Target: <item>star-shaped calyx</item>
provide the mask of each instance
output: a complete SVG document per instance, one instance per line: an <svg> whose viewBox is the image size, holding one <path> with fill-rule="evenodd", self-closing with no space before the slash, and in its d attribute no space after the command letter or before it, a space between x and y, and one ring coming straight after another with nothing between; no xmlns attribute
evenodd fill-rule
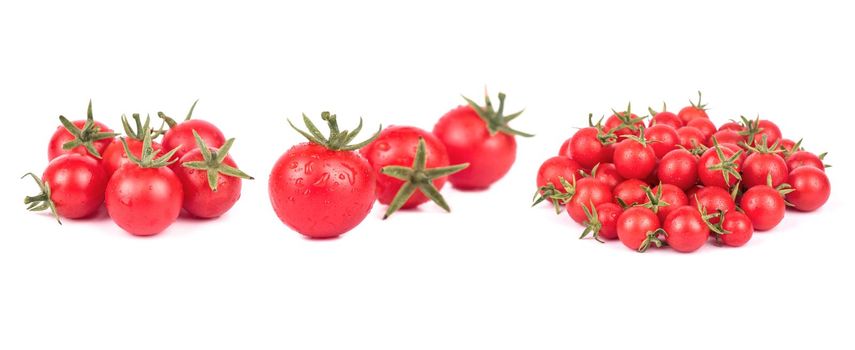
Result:
<svg viewBox="0 0 855 350"><path fill-rule="evenodd" d="M520 116L524 110L519 111L506 116L504 114L504 103L506 95L500 92L498 95L499 99L499 105L498 110L494 109L492 102L485 90L485 103L483 107L467 97L463 96L469 105L486 124L490 135L494 135L499 132L511 135L526 137L532 137L535 135L513 129L509 126L509 122Z"/></svg>
<svg viewBox="0 0 855 350"><path fill-rule="evenodd" d="M228 176L251 180L255 178L236 168L224 163L229 151L236 139L232 138L228 139L220 149L213 149L209 148L197 132L193 130L195 140L203 158L203 161L189 161L182 164L182 166L193 169L206 171L210 189L215 192L217 191L219 174Z"/></svg>
<svg viewBox="0 0 855 350"><path fill-rule="evenodd" d="M110 139L120 134L109 132L102 132L99 126L95 123L92 108L92 103L90 99L87 111L87 118L83 126L79 128L72 122L60 114L59 119L64 128L75 138L63 144L62 149L67 151L75 148L81 145L93 156L101 160L101 155L94 146L94 142L106 139Z"/></svg>
<svg viewBox="0 0 855 350"><path fill-rule="evenodd" d="M392 165L386 166L381 169L381 173L394 178L404 181L401 187L387 209L383 219L387 218L396 211L401 208L414 193L417 190L421 191L424 195L448 212L451 210L437 188L433 184L433 180L456 173L468 167L469 163L466 163L444 167L430 168L426 168L427 155L425 141L420 136L412 167Z"/></svg>

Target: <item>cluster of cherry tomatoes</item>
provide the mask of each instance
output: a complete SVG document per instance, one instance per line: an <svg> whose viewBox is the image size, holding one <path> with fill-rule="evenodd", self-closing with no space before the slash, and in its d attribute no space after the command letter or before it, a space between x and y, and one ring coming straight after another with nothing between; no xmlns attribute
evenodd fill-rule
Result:
<svg viewBox="0 0 855 350"><path fill-rule="evenodd" d="M108 214L116 224L133 235L148 236L162 232L176 220L183 208L188 214L201 218L215 218L227 212L240 198L242 179L253 179L239 169L228 153L235 139L226 140L223 134L215 125L201 119L191 119L195 103L183 121L178 122L158 111L158 115L163 121L159 129L152 128L150 118L141 119L139 114L132 114L133 124L123 114L121 121L126 135L121 137L103 123L94 120L90 100L86 120L71 121L63 116L59 117L61 124L51 137L48 147L48 165L41 177L31 173L25 175L33 178L41 191L38 195L26 197L25 203L30 211L50 210L61 224L60 218L79 219L93 216L105 203Z"/></svg>
<svg viewBox="0 0 855 350"><path fill-rule="evenodd" d="M332 238L347 232L363 221L376 201L388 206L385 212L384 219L399 209L414 208L430 200L449 212L449 206L439 192L447 181L461 190L484 190L505 175L514 163L516 155L516 136L532 136L509 127L508 123L519 116L521 112L504 115L505 95L500 93L498 110L494 108L489 98L485 97L484 106L466 98L467 103L450 111L440 118L431 132L412 126L391 126L380 130L365 141L351 145L362 127L362 120L352 131L340 130L335 115L324 111L321 118L328 124L329 133L325 136L305 114L303 119L307 132L290 125L308 140L293 147L282 155L274 165L269 178L269 196L274 210L283 223L309 238Z"/></svg>
<svg viewBox="0 0 855 350"><path fill-rule="evenodd" d="M680 253L696 251L712 238L719 245L738 247L747 243L755 231L771 230L781 222L788 207L805 212L814 211L826 202L830 194L830 183L825 173L824 154L817 155L801 148L801 143L784 138L778 126L770 120L745 117L716 126L708 117L699 92L698 101L674 113L649 109L650 116L640 117L632 113L631 106L595 123L589 114L589 126L579 130L560 147L559 155L546 160L538 171L535 204L550 200L558 213L564 207L573 220L585 226L582 237L591 236L598 241L618 239L629 248L643 253L652 246L669 246Z"/></svg>

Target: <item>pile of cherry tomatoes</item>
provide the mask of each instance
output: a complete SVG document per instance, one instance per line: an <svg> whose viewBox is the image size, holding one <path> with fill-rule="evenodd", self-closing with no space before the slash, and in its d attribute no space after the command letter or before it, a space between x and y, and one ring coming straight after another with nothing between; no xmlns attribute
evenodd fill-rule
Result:
<svg viewBox="0 0 855 350"><path fill-rule="evenodd" d="M325 136L307 116L303 116L306 132L292 124L290 125L309 141L294 146L280 157L271 171L268 186L271 203L277 215L287 226L310 238L330 238L337 237L355 227L365 219L376 201L387 206L384 219L399 209L414 208L430 200L447 211L451 210L439 192L447 181L460 190L483 190L502 178L510 169L516 158L516 136L532 136L509 127L509 123L523 112L504 115L505 95L500 93L498 109L494 108L491 100L485 96L484 106L466 98L467 104L453 109L440 118L431 132L412 126L393 126L382 129L362 143L350 144L362 129L362 121L351 131L339 129L336 115L324 112L321 119L328 124L329 132Z"/></svg>
<svg viewBox="0 0 855 350"><path fill-rule="evenodd" d="M26 207L32 211L50 210L61 224L60 218L79 219L93 217L105 203L108 214L116 224L133 235L146 236L158 234L175 222L183 208L190 215L201 218L216 218L228 211L240 199L242 179L253 179L239 169L228 153L235 139L226 139L220 129L209 122L192 118L195 102L184 120L178 122L159 111L158 116L163 120L159 129L152 128L150 118L141 119L139 114L132 114L133 124L123 114L121 121L126 135L121 137L104 124L94 119L90 100L86 119L71 121L63 116L59 117L61 124L52 135L48 147L48 165L41 177L31 173L25 175L33 178L42 192L25 198Z"/></svg>
<svg viewBox="0 0 855 350"><path fill-rule="evenodd" d="M740 117L740 121L729 121L717 127L708 117L699 92L698 101L675 113L648 109L651 116L639 117L628 108L595 123L589 114L589 126L579 130L562 145L557 156L547 159L538 170L535 203L551 202L558 213L563 206L574 221L583 225L582 238L590 236L599 241L619 239L628 248L642 252L651 247L670 247L679 252L693 252L711 240L719 245L737 247L747 243L755 231L769 231L781 222L788 208L808 213L820 208L830 196L830 183L825 173L824 154L815 154L803 149L800 143L784 138L777 124L767 119Z"/></svg>

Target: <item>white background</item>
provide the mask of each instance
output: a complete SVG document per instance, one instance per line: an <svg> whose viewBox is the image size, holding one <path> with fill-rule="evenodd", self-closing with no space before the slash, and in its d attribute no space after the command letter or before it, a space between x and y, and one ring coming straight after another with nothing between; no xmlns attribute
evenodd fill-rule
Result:
<svg viewBox="0 0 855 350"><path fill-rule="evenodd" d="M854 77L851 10L821 0L798 6L781 3L596 2L574 5L529 1L524 4L362 2L280 5L246 2L223 5L166 1L83 3L30 1L3 4L0 10L0 107L4 122L0 249L0 349L142 349L165 348L327 349L564 348L702 348L745 347L851 348L853 246L850 149ZM631 100L640 111L665 101L676 111L701 88L717 125L740 114L770 118L792 139L803 137L810 151L830 151L832 196L826 207L809 215L789 213L776 231L760 234L739 250L709 246L689 255L660 250L638 255L619 244L577 240L581 228L564 215L554 216L548 207L529 208L536 170L591 112L603 114ZM527 108L513 126L538 136L519 141L519 159L507 177L485 192L443 191L454 211L447 215L431 205L384 220L379 204L359 227L335 241L309 241L280 224L268 203L266 181L274 160L299 139L284 119L331 109L345 126L364 116L367 126L408 124L430 129L439 116L462 102L460 93L479 99L486 84L492 93L507 92L509 109ZM105 216L58 226L49 216L27 213L20 199L35 187L19 175L46 167L46 145L60 114L81 119L91 97L97 117L117 129L121 113L162 111L181 116L198 97L197 117L214 122L237 141L232 155L257 181L245 182L242 200L220 220L198 221L184 218L156 238L140 239L123 232Z"/></svg>

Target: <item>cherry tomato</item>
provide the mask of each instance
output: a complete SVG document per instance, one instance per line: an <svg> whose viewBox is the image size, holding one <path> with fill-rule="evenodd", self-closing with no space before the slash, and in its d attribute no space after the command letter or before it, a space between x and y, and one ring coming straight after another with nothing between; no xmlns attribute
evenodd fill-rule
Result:
<svg viewBox="0 0 855 350"><path fill-rule="evenodd" d="M655 168L657 160L656 155L652 147L643 140L628 139L621 142L615 146L614 159L615 166L619 174L624 178L646 179Z"/></svg>
<svg viewBox="0 0 855 350"><path fill-rule="evenodd" d="M715 125L709 119L703 118L695 118L688 122L686 126L695 128L701 131L705 145L710 145L709 138L717 132Z"/></svg>
<svg viewBox="0 0 855 350"><path fill-rule="evenodd" d="M776 187L787 182L788 176L788 168L786 162L779 155L772 153L762 153L756 152L751 154L747 157L742 165L742 183L747 188L751 188L757 186L763 186L767 185L768 179L772 179L770 186Z"/></svg>
<svg viewBox="0 0 855 350"><path fill-rule="evenodd" d="M649 197L645 200L644 204L650 204L665 205L658 207L657 214L663 223L667 216L677 208L688 205L689 201L688 198L682 189L674 185L668 184L662 184L651 189L651 193L655 197L653 203Z"/></svg>
<svg viewBox="0 0 855 350"><path fill-rule="evenodd" d="M508 127L507 123L511 118L519 115L521 111L507 117L503 115L503 109L505 94L499 93L500 105L498 111L494 110L489 99L485 95L485 106L480 106L468 99L469 105L461 106L450 111L440 118L432 131L446 146L451 164L469 163L467 168L450 176L448 180L454 187L466 190L485 189L503 177L510 169L516 158L516 145L515 136L533 136Z"/></svg>
<svg viewBox="0 0 855 350"><path fill-rule="evenodd" d="M627 179L614 187L613 193L615 198L615 202L618 203L622 202L627 205L631 205L645 203L647 200L647 195L643 189L649 185L643 181L636 179Z"/></svg>
<svg viewBox="0 0 855 350"><path fill-rule="evenodd" d="M614 148L610 147L608 139L601 131L594 127L587 127L579 130L571 137L568 147L569 155L583 167L587 169L591 169L598 164L612 161L613 157ZM566 151L564 154L568 155Z"/></svg>
<svg viewBox="0 0 855 350"><path fill-rule="evenodd" d="M807 151L798 151L791 154L786 160L787 166L790 171L800 167L807 166L814 167L824 172L826 167L823 161L824 154L820 156L814 154Z"/></svg>
<svg viewBox="0 0 855 350"><path fill-rule="evenodd" d="M592 170L590 175L594 178L608 185L610 189L614 189L618 184L624 181L624 178L620 176L614 164L610 163L601 163L596 166Z"/></svg>
<svg viewBox="0 0 855 350"><path fill-rule="evenodd" d="M705 136L701 131L696 128L686 126L688 127L683 127L677 130L677 133L680 140L679 145L687 149L693 149L697 145L705 145Z"/></svg>
<svg viewBox="0 0 855 350"><path fill-rule="evenodd" d="M575 186L571 191L573 195L570 200L566 203L566 208L569 215L573 220L580 224L584 223L587 217L582 206L590 207L603 203L612 201L612 193L609 186L593 178L582 178L577 180Z"/></svg>
<svg viewBox="0 0 855 350"><path fill-rule="evenodd" d="M623 244L629 248L641 252L646 251L650 245L661 246L664 240L661 237L660 222L656 214L648 208L640 207L632 207L624 211L618 219L617 228L618 237Z"/></svg>
<svg viewBox="0 0 855 350"><path fill-rule="evenodd" d="M719 187L704 187L696 191L689 199L691 208L697 208L699 202L701 208L708 214L719 212L727 213L735 210L736 206L731 194ZM714 224L719 222L721 218L711 218L710 222Z"/></svg>
<svg viewBox="0 0 855 350"><path fill-rule="evenodd" d="M736 152L725 146L717 146L707 150L700 158L698 164L698 177L705 186L714 186L729 189L740 180L740 174L741 166L739 163L739 158L742 152Z"/></svg>
<svg viewBox="0 0 855 350"><path fill-rule="evenodd" d="M728 144L733 144L738 145L745 140L737 131L727 129L723 129L725 130L720 130L716 132L711 136L711 140L714 139L721 145Z"/></svg>
<svg viewBox="0 0 855 350"><path fill-rule="evenodd" d="M183 187L184 191L183 208L192 215L202 218L215 218L224 214L238 201L241 195L242 179L253 179L249 175L238 169L237 165L228 153L235 139L230 139L219 149L208 147L197 133L197 147L183 155L179 161L180 165L175 172Z"/></svg>
<svg viewBox="0 0 855 350"><path fill-rule="evenodd" d="M618 219L624 210L617 204L610 202L606 202L595 205L592 209L585 205L591 215L586 220L583 224L587 227L579 238L585 238L588 234L592 234L595 239L603 238L609 240L613 240L618 238L617 231L617 223Z"/></svg>
<svg viewBox="0 0 855 350"><path fill-rule="evenodd" d="M603 128L605 132L609 132L615 135L620 141L623 136L632 135L639 136L639 130L646 128L643 122L643 118L639 118L636 114L631 113L631 107L628 106L627 111L617 112L609 117L606 121Z"/></svg>
<svg viewBox="0 0 855 350"><path fill-rule="evenodd" d="M740 202L740 207L750 219L755 230L762 231L770 230L778 225L784 217L786 209L786 205L783 196L774 188L764 185L759 185L749 188L743 195Z"/></svg>
<svg viewBox="0 0 855 350"><path fill-rule="evenodd" d="M353 134L343 136L335 132L327 139L320 139L311 134L297 130L310 141L294 146L282 155L274 165L269 177L268 192L274 210L281 221L294 230L310 238L329 238L336 237L354 228L368 215L376 199L376 179L373 169L367 160L354 151L365 146L376 138L380 133L359 144L353 145L344 144L349 139L353 139ZM339 130L335 116L325 111L321 116L329 125L331 130ZM308 118L303 118L309 129L317 129Z"/></svg>
<svg viewBox="0 0 855 350"><path fill-rule="evenodd" d="M675 114L671 112L665 111L660 112L656 113L650 109L650 111L653 116L650 120L649 126L662 125L666 125L670 126L676 130L684 126L682 120Z"/></svg>
<svg viewBox="0 0 855 350"><path fill-rule="evenodd" d="M765 146L769 147L779 141L782 137L781 131L776 124L768 120L761 120L759 117L754 120L749 120L744 117L742 117L744 128L742 134L745 138L747 143L752 146L755 146L762 143L762 140L766 140Z"/></svg>
<svg viewBox="0 0 855 350"><path fill-rule="evenodd" d="M646 138L650 143L650 145L659 160L669 152L675 149L678 144L680 144L680 139L676 129L668 125L662 124L649 127L645 131Z"/></svg>
<svg viewBox="0 0 855 350"><path fill-rule="evenodd" d="M698 92L698 102L696 103L690 100L690 106L684 107L678 112L678 116L682 121L685 126L692 120L700 118L709 119L709 118L706 112L706 105L701 102L702 98L701 94L702 93Z"/></svg>
<svg viewBox="0 0 855 350"><path fill-rule="evenodd" d="M748 216L742 213L735 211L728 212L720 219L722 228L729 233L717 235L720 242L725 245L733 247L739 247L744 245L752 238L754 230L752 223Z"/></svg>
<svg viewBox="0 0 855 350"><path fill-rule="evenodd" d="M89 155L99 159L107 147L113 141L116 134L112 130L102 123L94 120L91 101L90 100L87 112L87 119L83 120L71 121L62 116L59 117L61 124L55 131L50 139L48 146L48 159L51 160L63 154L72 153L84 155ZM75 146L69 149L64 149L65 145ZM75 136L72 132L80 136Z"/></svg>
<svg viewBox="0 0 855 350"><path fill-rule="evenodd" d="M121 141L115 140L109 145L103 153L102 165L109 177L125 164L130 163ZM139 140L131 138L127 138L128 147L132 154L137 157L141 157L143 143ZM162 147L159 143L152 141L152 147L157 155L162 151Z"/></svg>
<svg viewBox="0 0 855 350"><path fill-rule="evenodd" d="M792 187L793 191L786 195L786 200L793 205L795 209L806 212L813 211L821 207L829 198L831 189L829 179L823 171L817 168L808 166L803 166L792 170L789 175L789 183Z"/></svg>
<svg viewBox="0 0 855 350"><path fill-rule="evenodd" d="M687 190L698 182L698 165L697 167L698 158L688 151L680 149L670 152L663 157L659 163L657 172L659 179L662 183L674 185L683 190Z"/></svg>
<svg viewBox="0 0 855 350"><path fill-rule="evenodd" d="M727 122L721 125L718 129L718 131L730 130L738 133L744 130L744 128L740 123L733 121L729 122Z"/></svg>
<svg viewBox="0 0 855 350"><path fill-rule="evenodd" d="M673 210L663 222L662 226L667 234L665 241L671 247L677 251L686 253L695 251L704 245L709 237L709 228L700 213L694 208L690 206L684 205Z"/></svg>
<svg viewBox="0 0 855 350"><path fill-rule="evenodd" d="M171 150L178 149L173 160L179 159L186 153L197 148L196 141L193 132L198 133L201 138L209 147L218 148L222 147L226 140L222 132L213 124L204 120L195 119L191 119L198 99L193 104L185 119L179 123L159 111L158 116L166 122L170 128L163 136L162 145L164 149Z"/></svg>
<svg viewBox="0 0 855 350"><path fill-rule="evenodd" d="M25 202L30 210L35 211L50 209L57 218L61 217L73 219L88 217L97 212L104 200L104 192L108 178L96 159L89 156L75 153L69 153L54 158L49 164L40 179L31 173L27 175L34 178L41 191L40 195L26 197Z"/></svg>

